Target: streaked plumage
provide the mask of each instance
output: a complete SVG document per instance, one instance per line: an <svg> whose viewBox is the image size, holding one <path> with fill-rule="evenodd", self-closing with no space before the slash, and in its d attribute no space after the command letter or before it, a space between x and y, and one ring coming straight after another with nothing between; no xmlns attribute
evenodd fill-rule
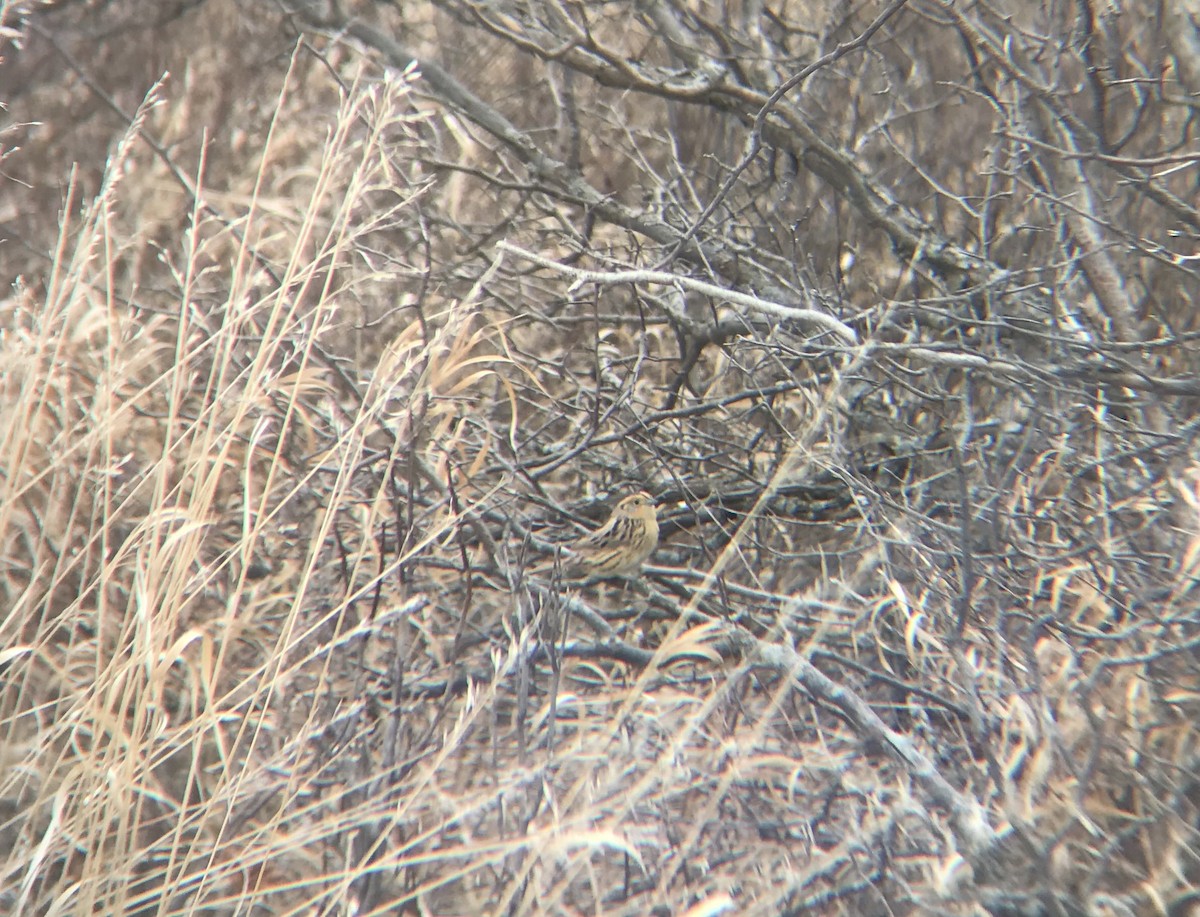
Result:
<svg viewBox="0 0 1200 917"><path fill-rule="evenodd" d="M563 572L570 577L598 577L628 575L637 572L657 547L659 531L654 500L648 493L638 492L619 501L604 526L581 540L564 553Z"/></svg>

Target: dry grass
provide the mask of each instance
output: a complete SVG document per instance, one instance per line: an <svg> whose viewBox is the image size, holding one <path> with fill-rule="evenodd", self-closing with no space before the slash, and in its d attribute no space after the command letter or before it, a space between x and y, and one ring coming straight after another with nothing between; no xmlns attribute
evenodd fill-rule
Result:
<svg viewBox="0 0 1200 917"><path fill-rule="evenodd" d="M1138 415L1083 382L1036 391L1002 372L974 378L903 347L989 341L990 328L921 301L906 259L863 229L864 268L829 307L877 347L853 347L751 323L692 352L687 330L742 311L658 284L571 283L570 270L641 266L644 238L530 189L506 152L413 81L363 66L341 46L296 50L251 100L229 90L259 75L241 59L251 25L223 1L195 13L230 50L148 93L100 171L78 170L47 262L30 254L0 313L0 911L17 914L686 913L1005 913L1005 894L1033 890L1074 915L1114 909L1177 916L1196 878L1196 569L1200 548L1200 475L1182 443L1159 463ZM643 580L561 592L530 577L536 559L600 521L612 496L638 488L660 498L664 540ZM641 178L670 172L663 111L649 104L631 129L615 92L596 90L603 118L583 172L636 201ZM762 259L784 276L796 206L736 199ZM537 121L516 57L494 71L493 93ZM608 42L648 39L610 3L597 31ZM946 182L979 180L966 144L946 161ZM712 123L690 137L699 169L721 137ZM838 90L815 81L803 104L833 111ZM185 12L162 29L179 44L202 32ZM833 260L836 237L820 224L809 255ZM423 8L410 25L421 34L447 25ZM515 254L520 248L560 262L550 270ZM1021 278L1030 285L1058 271L1042 263ZM452 49L477 62L492 44ZM1185 346L1160 358L1190 366Z"/></svg>
<svg viewBox="0 0 1200 917"><path fill-rule="evenodd" d="M332 757L319 754L324 733L360 706L364 644L407 606L394 573L451 531L452 513L433 505L416 513L423 532L383 569L361 570L377 554L374 534L391 506L362 489L363 468L378 462L365 441L380 430L387 396L405 388L424 399L425 448L410 457L436 466L454 452L447 404L485 382L493 357L472 353L470 303L448 305L425 340L416 326L393 340L387 372L360 403L338 393L323 342L345 333L338 298L378 283L368 271L334 286L351 251L388 219L387 210L362 219L371 197L385 187L395 200L404 177L387 171L380 143L408 133L414 114L402 83L350 88L317 170L290 176L287 208L255 189L239 203L244 217L221 224L196 204L186 232L163 251L173 283L145 295L124 278L148 242L124 221L122 174L149 165L131 152L144 123L139 119L114 157L103 193L64 231L43 299L22 289L6 304L3 495L5 684L6 903L16 912L40 912L54 900L77 912L169 912L189 901L309 899L313 880L328 886L327 844L342 832L343 789L321 800ZM268 140L258 182L274 181L277 149Z"/></svg>

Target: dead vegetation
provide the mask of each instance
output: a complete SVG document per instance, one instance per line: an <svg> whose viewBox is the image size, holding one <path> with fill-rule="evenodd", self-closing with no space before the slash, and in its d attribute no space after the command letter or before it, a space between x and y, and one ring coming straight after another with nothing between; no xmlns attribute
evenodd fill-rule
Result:
<svg viewBox="0 0 1200 917"><path fill-rule="evenodd" d="M1177 10L1155 19L1147 4L751 3L253 3L0 4L6 35L0 386L0 911L18 914L826 914L1189 915L1197 902L1197 564L1200 557L1200 472L1195 463L1196 101L1200 96ZM611 498L642 488L658 497L663 541L641 580L562 589L529 569L602 517Z"/></svg>

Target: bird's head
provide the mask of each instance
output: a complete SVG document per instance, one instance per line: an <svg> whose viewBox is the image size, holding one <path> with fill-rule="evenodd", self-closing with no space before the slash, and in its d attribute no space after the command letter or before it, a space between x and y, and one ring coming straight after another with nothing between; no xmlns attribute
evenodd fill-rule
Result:
<svg viewBox="0 0 1200 917"><path fill-rule="evenodd" d="M614 509L613 515L618 516L649 521L656 519L656 510L654 498L645 492L639 492L621 499Z"/></svg>

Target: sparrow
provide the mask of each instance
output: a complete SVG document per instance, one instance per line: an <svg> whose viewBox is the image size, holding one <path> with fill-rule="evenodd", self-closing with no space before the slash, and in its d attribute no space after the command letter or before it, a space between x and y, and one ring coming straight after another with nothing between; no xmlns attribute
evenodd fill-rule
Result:
<svg viewBox="0 0 1200 917"><path fill-rule="evenodd" d="M658 545L659 529L654 498L644 492L637 492L619 501L602 527L564 550L562 569L565 577L582 578L624 576L636 573Z"/></svg>

